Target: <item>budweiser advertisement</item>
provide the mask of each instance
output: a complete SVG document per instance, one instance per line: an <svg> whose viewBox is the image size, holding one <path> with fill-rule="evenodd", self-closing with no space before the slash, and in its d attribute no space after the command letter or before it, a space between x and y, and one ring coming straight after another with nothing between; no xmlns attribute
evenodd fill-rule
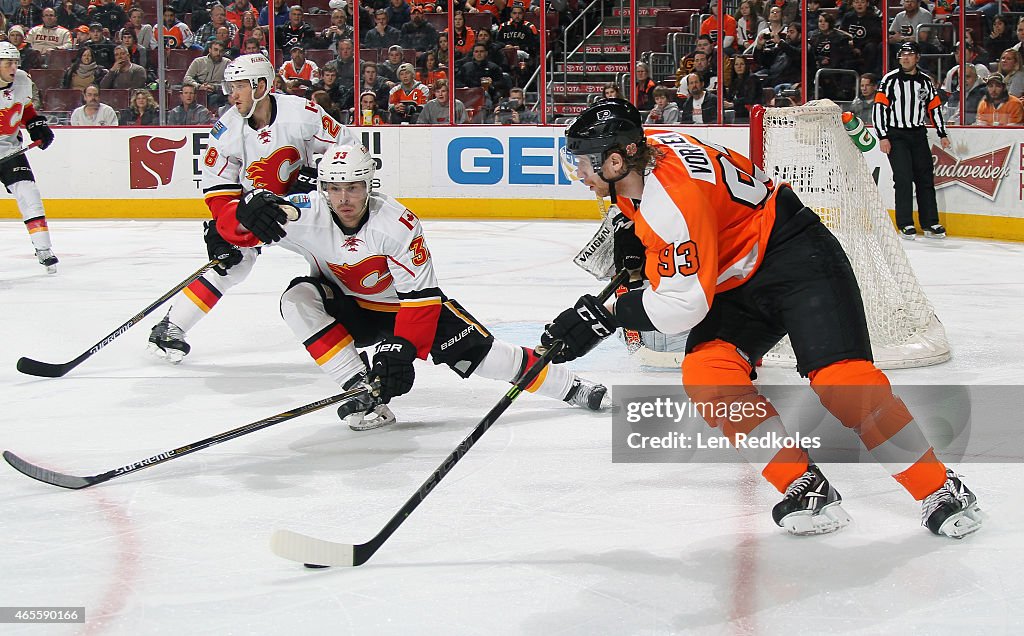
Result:
<svg viewBox="0 0 1024 636"><path fill-rule="evenodd" d="M1015 129L1013 135L1000 128L985 129L953 127L949 132L951 147L943 150L933 130L929 131L930 147L939 210L944 213L1020 218L1024 218L1024 129ZM892 173L887 157L876 147L866 154L866 158L875 175L884 203L891 209L894 205L894 192L892 186Z"/></svg>
<svg viewBox="0 0 1024 636"><path fill-rule="evenodd" d="M1009 160L1014 148L1013 143L995 149L987 150L972 156L958 156L937 145L931 147L934 169L935 189L957 186L962 187L994 201L1002 183L1010 174Z"/></svg>

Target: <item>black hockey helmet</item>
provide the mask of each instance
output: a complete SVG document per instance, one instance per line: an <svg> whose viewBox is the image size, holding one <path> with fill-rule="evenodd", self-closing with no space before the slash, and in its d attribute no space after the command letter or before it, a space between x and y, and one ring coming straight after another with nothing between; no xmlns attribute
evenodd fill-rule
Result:
<svg viewBox="0 0 1024 636"><path fill-rule="evenodd" d="M601 158L594 166L596 170L603 161L606 151L616 147L625 147L632 143L641 144L645 141L642 123L642 116L635 106L626 100L618 98L610 98L597 101L580 114L577 118L566 130L566 150L576 156L589 156Z"/></svg>

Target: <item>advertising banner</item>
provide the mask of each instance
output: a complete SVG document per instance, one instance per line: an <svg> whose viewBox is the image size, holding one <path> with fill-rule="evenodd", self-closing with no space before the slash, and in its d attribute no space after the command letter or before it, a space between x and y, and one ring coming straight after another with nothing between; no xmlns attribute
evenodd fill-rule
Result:
<svg viewBox="0 0 1024 636"><path fill-rule="evenodd" d="M482 218L596 218L599 209L592 194L563 171L558 155L564 144L563 127L519 126L385 126L354 129L378 162L377 183L422 215ZM141 218L205 217L208 213L201 196L201 166L208 149L209 128L62 128L55 128L56 140L47 151L31 150L26 154L40 187L48 214L52 217L108 217ZM1024 239L1024 129L952 128L950 150L943 150L932 132L932 149L939 208L950 234ZM708 141L747 152L748 129L737 127L679 127ZM886 206L892 209L894 200L889 161L877 146L865 155ZM294 159L284 154L266 157L266 169L286 176ZM20 218L12 196L0 197L0 217Z"/></svg>

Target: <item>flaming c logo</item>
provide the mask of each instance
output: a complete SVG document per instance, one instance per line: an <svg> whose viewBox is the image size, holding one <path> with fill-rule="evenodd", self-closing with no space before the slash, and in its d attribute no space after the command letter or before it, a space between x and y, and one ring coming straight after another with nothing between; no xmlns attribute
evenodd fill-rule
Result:
<svg viewBox="0 0 1024 636"><path fill-rule="evenodd" d="M16 103L5 109L0 109L0 135L10 135L17 131L22 122L23 106L21 103Z"/></svg>
<svg viewBox="0 0 1024 636"><path fill-rule="evenodd" d="M183 147L186 143L186 139L173 140L145 135L140 135L129 138L129 172L131 189L154 189L160 186L169 184L172 177L175 155L174 151Z"/></svg>
<svg viewBox="0 0 1024 636"><path fill-rule="evenodd" d="M290 145L278 149L265 158L252 162L246 170L246 176L253 184L255 188L267 189L279 195L285 194L288 190L295 177L294 167L300 162L301 156L298 150ZM283 170L285 164L289 165L287 171Z"/></svg>
<svg viewBox="0 0 1024 636"><path fill-rule="evenodd" d="M376 255L367 258L354 265L327 263L328 266L347 288L362 294L376 294L381 293L390 287L393 281L387 263L387 259L381 255Z"/></svg>

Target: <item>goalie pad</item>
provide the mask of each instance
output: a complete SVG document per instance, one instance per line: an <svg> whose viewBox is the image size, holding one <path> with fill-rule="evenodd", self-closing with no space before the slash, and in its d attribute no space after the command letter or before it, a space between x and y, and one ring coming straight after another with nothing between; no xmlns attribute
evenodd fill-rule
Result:
<svg viewBox="0 0 1024 636"><path fill-rule="evenodd" d="M681 366L689 333L685 332L681 334L665 334L655 331L638 332L640 343L634 350L635 354L642 365L660 368L673 368L677 369ZM627 340L627 349L629 344Z"/></svg>
<svg viewBox="0 0 1024 636"><path fill-rule="evenodd" d="M616 206L611 206L610 210L604 215L602 223L595 234L579 253L574 257L573 262L599 280L609 280L615 275L614 252L614 227L611 219L617 211Z"/></svg>

